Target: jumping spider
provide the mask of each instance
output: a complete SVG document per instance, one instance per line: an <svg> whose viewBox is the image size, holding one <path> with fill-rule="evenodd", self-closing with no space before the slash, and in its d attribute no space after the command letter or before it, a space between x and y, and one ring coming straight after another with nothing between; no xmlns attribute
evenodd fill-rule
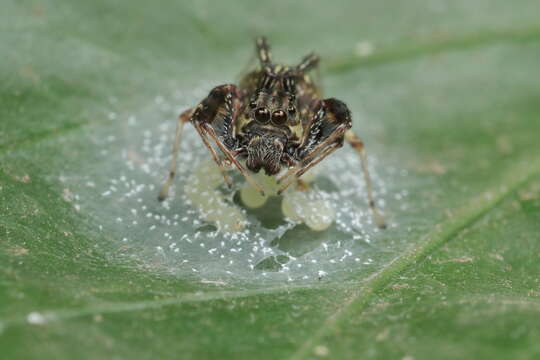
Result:
<svg viewBox="0 0 540 360"><path fill-rule="evenodd" d="M256 173L263 169L267 175L277 175L283 167L289 169L276 180L282 185L278 194L300 179L302 175L340 147L347 141L359 154L367 190L368 202L378 226L384 229L385 221L376 207L372 192L372 185L367 164L367 158L363 142L353 133L351 113L345 103L334 98L321 99L321 93L307 73L318 66L319 57L311 52L295 66L278 65L273 62L268 43L264 36L256 39L256 52L261 68L247 74L241 81L239 86L228 84L215 87L199 105L184 112L179 116L172 153L172 161L168 177L159 194L160 202L166 198L175 175L183 125L189 121L194 126L214 160L218 165L226 183L231 186L232 181L225 171L226 166L234 165L251 185L264 195L264 190L251 175L249 171ZM238 160L245 160L245 166Z"/></svg>

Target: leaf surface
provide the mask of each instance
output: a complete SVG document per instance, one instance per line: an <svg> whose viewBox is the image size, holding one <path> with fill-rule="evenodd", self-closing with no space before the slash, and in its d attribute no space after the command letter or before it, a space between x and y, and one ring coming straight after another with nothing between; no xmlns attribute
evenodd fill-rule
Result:
<svg viewBox="0 0 540 360"><path fill-rule="evenodd" d="M536 1L474 1L417 1L398 3L390 1L341 2L175 2L6 2L0 17L1 80L0 109L0 347L7 358L196 358L339 358L442 359L528 359L540 356L538 317L540 309L540 147L539 18ZM248 212L251 233L236 238L209 231L184 196L190 173L204 157L204 150L192 129L188 129L174 199L164 207L154 199L166 168L177 113L201 100L214 85L235 81L252 56L253 38L262 33L271 40L275 58L292 63L313 49L322 55L322 82L325 94L346 101L354 115L354 128L367 143L378 193L392 227L379 232L370 223L364 196L356 190L359 167L353 151L344 148L323 164L314 185L340 204L337 224L319 234L282 221L277 199L259 212ZM274 254L261 266L263 248Z"/></svg>

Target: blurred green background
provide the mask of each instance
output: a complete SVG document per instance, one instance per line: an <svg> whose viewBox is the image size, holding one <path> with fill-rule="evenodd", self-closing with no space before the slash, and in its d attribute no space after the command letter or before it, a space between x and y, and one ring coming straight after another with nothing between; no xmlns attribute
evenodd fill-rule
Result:
<svg viewBox="0 0 540 360"><path fill-rule="evenodd" d="M148 359L152 358L309 359L540 359L540 145L540 9L538 1L467 0L357 1L225 1L3 1L0 16L0 327L0 357L7 359ZM355 129L362 135L386 184L386 210L394 226L383 234L370 230L375 241L361 249L371 258L371 266L351 265L320 281L292 282L275 278L271 285L258 281L255 271L230 282L204 282L190 276L191 269L178 268L173 275L143 244L125 257L116 227L108 224L102 232L96 219L113 222L122 206L84 192L92 212L76 211L62 176L88 181L115 176L120 162L102 156L93 139L111 137L119 139L113 150L140 144L125 128L128 115L138 116L139 135L165 122L174 123L175 107L160 111L155 99L178 100L178 107L196 103L214 85L234 81L252 55L253 38L264 34L272 41L275 58L293 62L312 49L322 55L322 78L326 94L346 101L355 115ZM314 234L300 232L287 240L299 244ZM335 228L319 236L331 238L344 235ZM407 193L407 207L396 201L393 195ZM308 257L313 250L303 250L298 256Z"/></svg>

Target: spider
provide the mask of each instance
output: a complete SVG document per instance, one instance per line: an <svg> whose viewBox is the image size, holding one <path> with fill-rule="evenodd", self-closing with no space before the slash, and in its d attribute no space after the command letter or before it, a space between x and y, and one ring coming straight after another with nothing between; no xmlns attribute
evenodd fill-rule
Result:
<svg viewBox="0 0 540 360"><path fill-rule="evenodd" d="M313 53L308 54L295 66L287 66L274 63L266 37L258 37L255 42L260 68L247 74L240 82L239 86L228 84L216 86L200 104L183 112L179 117L172 152L172 160L167 180L160 191L158 199L162 201L166 199L176 173L177 160L184 123L189 121L195 128L220 170L226 183L230 186L232 182L225 169L233 164L245 178L248 183L264 195L264 190L249 173L262 171L271 176L281 174L276 180L280 184L279 195L292 184L300 181L301 176L343 145L346 140L359 155L367 191L368 203L377 226L385 228L384 218L377 208L373 195L372 184L368 169L366 153L363 142L353 133L351 114L346 104L335 98L322 98L320 91L308 73L319 66L319 57Z"/></svg>

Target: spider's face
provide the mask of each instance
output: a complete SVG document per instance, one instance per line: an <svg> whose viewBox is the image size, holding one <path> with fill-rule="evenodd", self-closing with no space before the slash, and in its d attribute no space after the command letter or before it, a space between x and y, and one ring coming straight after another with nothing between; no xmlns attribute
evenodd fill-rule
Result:
<svg viewBox="0 0 540 360"><path fill-rule="evenodd" d="M272 93L264 92L260 92L255 100L251 101L246 108L245 113L245 118L249 119L245 128L248 140L247 147L247 158L246 165L251 171L256 172L264 168L266 175L275 175L280 171L283 152L288 140L291 135L291 125L296 122L296 110L294 100L292 97L282 92L276 91Z"/></svg>
<svg viewBox="0 0 540 360"><path fill-rule="evenodd" d="M296 105L294 100L291 96L279 91L272 92L274 93L260 92L258 95L257 99L252 100L247 108L248 118L265 127L271 126L278 127L283 127L292 123L296 123Z"/></svg>

